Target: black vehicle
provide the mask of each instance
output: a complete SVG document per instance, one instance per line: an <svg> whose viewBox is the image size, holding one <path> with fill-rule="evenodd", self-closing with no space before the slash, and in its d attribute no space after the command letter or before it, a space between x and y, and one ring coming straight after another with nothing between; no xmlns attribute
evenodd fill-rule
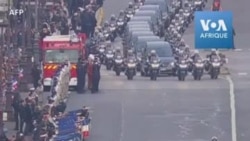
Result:
<svg viewBox="0 0 250 141"><path fill-rule="evenodd" d="M193 70L192 75L193 73L194 80L201 80L202 74L203 76L204 68L204 62L200 59L197 60L197 61L193 63Z"/></svg>
<svg viewBox="0 0 250 141"><path fill-rule="evenodd" d="M177 76L179 81L185 81L186 75L187 77L188 69L188 65L186 61L187 60L183 60L179 61L179 63L177 65Z"/></svg>
<svg viewBox="0 0 250 141"><path fill-rule="evenodd" d="M174 64L175 60L172 49L169 43L164 41L150 41L152 42L148 42L147 41L145 50L143 54L144 58L147 58L148 55L151 50L155 50L157 55L158 55L159 61L160 59L160 64L159 75L170 76L172 76L174 73ZM143 61L142 66L141 72L142 76L147 76L149 75L148 70L149 69L146 61Z"/></svg>
<svg viewBox="0 0 250 141"><path fill-rule="evenodd" d="M211 59L210 65L208 66L210 66L209 71L209 72L211 79L217 79L219 74L220 74L220 69L221 63L219 59L220 58L215 58Z"/></svg>
<svg viewBox="0 0 250 141"><path fill-rule="evenodd" d="M150 63L150 69L149 67L150 75L150 79L153 80L157 80L157 77L159 73L160 63L161 62L157 59L153 59Z"/></svg>
<svg viewBox="0 0 250 141"><path fill-rule="evenodd" d="M136 74L136 60L132 59L129 59L126 65L128 66L126 66L125 75L126 75L128 80L133 80L133 78Z"/></svg>
<svg viewBox="0 0 250 141"><path fill-rule="evenodd" d="M116 56L116 58L114 60L114 70L117 76L120 76L121 71L122 73L123 67L123 60L122 56Z"/></svg>
<svg viewBox="0 0 250 141"><path fill-rule="evenodd" d="M108 70L112 70L111 69L113 65L114 54L112 50L108 50L105 55L106 55L105 58L106 69Z"/></svg>

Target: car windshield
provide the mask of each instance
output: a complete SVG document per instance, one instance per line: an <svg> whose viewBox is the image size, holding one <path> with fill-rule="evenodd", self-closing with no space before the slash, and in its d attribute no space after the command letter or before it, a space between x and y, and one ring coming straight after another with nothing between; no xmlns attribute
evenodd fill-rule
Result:
<svg viewBox="0 0 250 141"><path fill-rule="evenodd" d="M78 50L46 50L45 55L45 60L43 61L50 63L62 63L66 61L67 60L71 62L72 63L76 63L78 59L79 54Z"/></svg>
<svg viewBox="0 0 250 141"><path fill-rule="evenodd" d="M172 51L170 47L159 46L157 47L150 47L148 50L149 53L151 50L155 50L158 56L161 57L172 57L173 56Z"/></svg>

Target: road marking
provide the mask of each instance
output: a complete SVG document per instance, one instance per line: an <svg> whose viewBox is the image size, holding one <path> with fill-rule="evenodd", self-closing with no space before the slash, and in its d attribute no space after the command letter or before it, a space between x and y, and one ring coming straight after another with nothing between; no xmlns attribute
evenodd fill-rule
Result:
<svg viewBox="0 0 250 141"><path fill-rule="evenodd" d="M121 126L120 137L119 141L123 141L124 133L124 128L125 122L124 115L125 117L125 112L123 100L122 99L121 108Z"/></svg>
<svg viewBox="0 0 250 141"><path fill-rule="evenodd" d="M230 92L229 90L230 94L230 101L231 117L231 127L232 141L237 141L237 136L236 121L236 115L235 96L234 89L234 85L233 81L230 76L226 76L226 80L229 82Z"/></svg>
<svg viewBox="0 0 250 141"><path fill-rule="evenodd" d="M241 72L237 74L240 76L245 76L249 74L245 72Z"/></svg>

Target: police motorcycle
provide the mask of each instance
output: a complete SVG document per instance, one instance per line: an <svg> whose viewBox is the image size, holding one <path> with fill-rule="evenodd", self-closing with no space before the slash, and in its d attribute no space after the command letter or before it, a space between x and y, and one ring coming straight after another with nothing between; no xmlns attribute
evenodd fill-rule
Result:
<svg viewBox="0 0 250 141"><path fill-rule="evenodd" d="M160 60L157 58L153 58L149 63L149 72L150 80L157 80L157 77L159 73L160 65Z"/></svg>
<svg viewBox="0 0 250 141"><path fill-rule="evenodd" d="M110 30L110 38L111 42L115 42L114 41L117 36L117 32L116 34L117 30L116 32L117 28L117 25L115 15L112 15L111 18L109 26Z"/></svg>
<svg viewBox="0 0 250 141"><path fill-rule="evenodd" d="M125 26L126 22L125 24L125 20L124 16L121 16L121 13L124 14L123 10L122 12L121 10L120 15L117 20L117 32L121 38L124 32Z"/></svg>
<svg viewBox="0 0 250 141"><path fill-rule="evenodd" d="M126 22L129 22L132 17L133 17L135 12L133 7L133 3L131 2L129 2L129 5L126 11L126 17L125 15Z"/></svg>
<svg viewBox="0 0 250 141"><path fill-rule="evenodd" d="M107 51L106 49L105 58L105 62L106 68L107 70L111 70L111 69L113 66L114 57L114 53L113 50L108 49Z"/></svg>
<svg viewBox="0 0 250 141"><path fill-rule="evenodd" d="M203 0L196 0L194 1L195 11L202 11L202 10L205 6L205 4Z"/></svg>
<svg viewBox="0 0 250 141"><path fill-rule="evenodd" d="M133 58L129 58L126 63L126 67L125 74L126 75L128 80L133 80L133 78L136 74L136 64L137 64L135 59Z"/></svg>
<svg viewBox="0 0 250 141"><path fill-rule="evenodd" d="M124 63L123 61L123 57L121 55L117 55L114 59L114 68L113 68L116 74L116 76L120 76L120 74L123 70L123 66L124 68L123 64L124 66L123 62Z"/></svg>
<svg viewBox="0 0 250 141"><path fill-rule="evenodd" d="M202 75L203 77L204 69L204 61L200 58L196 60L193 62L193 69L192 73L194 80L201 80Z"/></svg>
<svg viewBox="0 0 250 141"><path fill-rule="evenodd" d="M180 59L176 65L177 75L179 81L185 81L186 75L187 77L188 69L188 65L186 60L184 59Z"/></svg>
<svg viewBox="0 0 250 141"><path fill-rule="evenodd" d="M101 64L103 64L105 59L105 50L106 46L103 42L102 44L100 44L98 49L100 61Z"/></svg>
<svg viewBox="0 0 250 141"><path fill-rule="evenodd" d="M110 40L114 37L112 37L109 25L110 24L106 21L104 24L103 31L103 35L106 41L112 41Z"/></svg>
<svg viewBox="0 0 250 141"><path fill-rule="evenodd" d="M219 57L215 57L209 60L209 69L208 73L209 73L211 79L217 79L220 73L220 69L221 65L222 65Z"/></svg>

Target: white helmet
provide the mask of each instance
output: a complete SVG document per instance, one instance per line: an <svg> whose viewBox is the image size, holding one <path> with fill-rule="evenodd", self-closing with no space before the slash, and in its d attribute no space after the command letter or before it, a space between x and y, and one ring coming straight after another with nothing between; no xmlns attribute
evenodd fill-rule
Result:
<svg viewBox="0 0 250 141"><path fill-rule="evenodd" d="M199 50L194 50L195 55L196 54L199 54Z"/></svg>
<svg viewBox="0 0 250 141"><path fill-rule="evenodd" d="M212 48L214 49L211 49L212 52L216 52L216 49Z"/></svg>
<svg viewBox="0 0 250 141"><path fill-rule="evenodd" d="M218 141L217 137L213 136L215 137L212 137L211 141Z"/></svg>
<svg viewBox="0 0 250 141"><path fill-rule="evenodd" d="M92 54L90 54L88 58L91 60L94 60L95 58L96 57Z"/></svg>
<svg viewBox="0 0 250 141"><path fill-rule="evenodd" d="M151 50L150 53L151 54L156 54L156 51L155 50Z"/></svg>

